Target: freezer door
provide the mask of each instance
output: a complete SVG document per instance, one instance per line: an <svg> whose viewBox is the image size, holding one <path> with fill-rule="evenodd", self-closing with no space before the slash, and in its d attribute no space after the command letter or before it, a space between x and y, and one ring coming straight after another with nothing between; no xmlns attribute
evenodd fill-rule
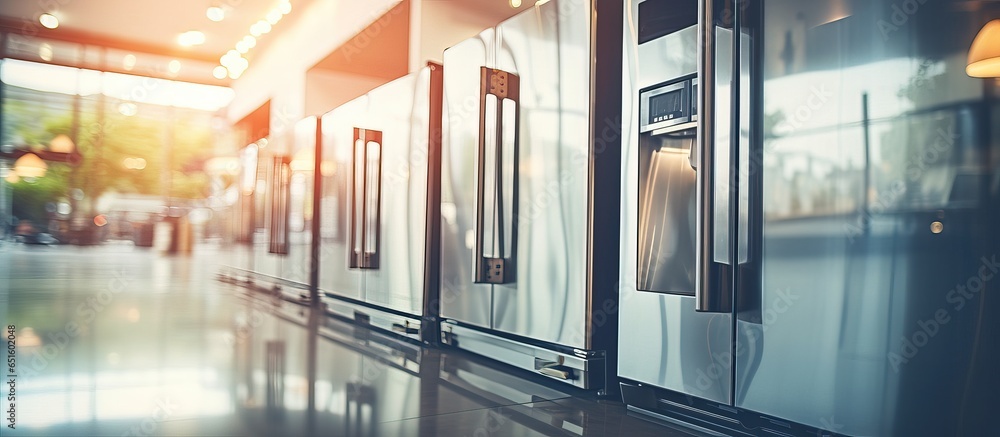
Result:
<svg viewBox="0 0 1000 437"><path fill-rule="evenodd" d="M421 314L423 299L423 274L425 255L425 229L427 202L427 184L428 132L430 70L425 68L419 72L396 80L369 93L372 127L382 132L381 217L378 227L380 248L378 269L366 270L366 302L412 314Z"/></svg>
<svg viewBox="0 0 1000 437"><path fill-rule="evenodd" d="M362 194L352 192L352 176L355 170L354 149L354 129L365 120L365 115L368 109L368 98L364 95L341 106L322 117L323 147L321 171L322 175L321 235L319 287L321 291L355 299L363 299L363 270L350 268L352 222L351 217L352 199L364 200Z"/></svg>
<svg viewBox="0 0 1000 437"><path fill-rule="evenodd" d="M902 9L890 0L863 2L772 0L765 2L762 78L763 142L763 264L761 316L738 322L738 376L736 403L742 407L849 435L995 435L998 349L997 234L1000 136L997 101L982 80L965 75L968 46L988 18L1000 14L997 8L968 12L947 2L928 2Z"/></svg>
<svg viewBox="0 0 1000 437"><path fill-rule="evenodd" d="M480 83L481 67L492 65L495 32L488 28L477 36L445 50L443 57L444 100L442 121L441 254L440 305L442 317L487 328L491 328L492 285L474 283L474 261L479 258L473 253L476 243L478 160L478 144L480 133Z"/></svg>
<svg viewBox="0 0 1000 437"><path fill-rule="evenodd" d="M639 1L632 1L626 14L638 19L626 23L623 76L623 142L620 321L618 375L628 379L725 404L731 403L733 358L732 351L733 318L730 312L710 313L696 311L696 266L699 254L695 249L700 229L696 186L699 172L709 165L716 166L716 186L725 186L726 175L718 170L729 167L730 92L732 31L716 27L715 100L716 116L713 123L716 153L707 165L691 154L703 148L691 133L667 134L639 133L641 121L639 101L641 90L661 84L672 79L689 77L698 70L698 27L692 26L638 45L640 29L652 17L640 16ZM714 202L712 210L729 214L724 202ZM726 220L718 220L715 227L726 229ZM733 292L723 284L715 284L725 292ZM653 14L655 10L643 8L643 14ZM716 255L727 253L723 248Z"/></svg>
<svg viewBox="0 0 1000 437"><path fill-rule="evenodd" d="M590 92L590 2L582 0L553 0L516 16L498 26L497 69L518 75L520 84L520 100L515 105L517 120L509 117L500 123L504 143L501 170L505 185L503 204L516 206L517 216L505 215L503 229L517 229L511 246L516 270L513 282L495 285L493 316L495 329L536 339L581 348L587 348L586 313L587 193L589 172Z"/></svg>

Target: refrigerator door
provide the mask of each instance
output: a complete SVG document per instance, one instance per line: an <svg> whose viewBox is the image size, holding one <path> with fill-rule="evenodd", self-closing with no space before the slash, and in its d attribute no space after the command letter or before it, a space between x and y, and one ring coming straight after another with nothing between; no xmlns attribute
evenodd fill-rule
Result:
<svg viewBox="0 0 1000 437"><path fill-rule="evenodd" d="M480 131L480 87L481 67L492 65L495 31L488 28L475 37L462 42L444 51L444 100L442 120L441 255L440 311L442 317L487 328L491 328L492 285L474 283L477 208L478 150Z"/></svg>
<svg viewBox="0 0 1000 437"><path fill-rule="evenodd" d="M514 248L514 281L494 285L493 329L540 340L584 349L588 347L586 326L587 210L588 199L590 111L590 2L582 0L553 0L509 19L498 26L497 69L518 75L520 84L519 102L510 102L505 110L515 105L517 120L509 116L501 122L503 149L501 170L505 186L503 205L516 205L516 215L505 214L503 228L515 241L505 247Z"/></svg>
<svg viewBox="0 0 1000 437"><path fill-rule="evenodd" d="M322 223L321 234L319 289L324 292L359 300L363 299L363 270L349 268L352 249L350 245L352 233L362 228L357 220L352 220L351 213L352 199L364 200L362 194L352 192L352 178L356 164L362 164L363 160L354 161L354 131L365 119L365 114L368 110L368 99L366 95L340 106L322 117L323 145L323 203L320 210Z"/></svg>
<svg viewBox="0 0 1000 437"><path fill-rule="evenodd" d="M304 286L309 283L309 262L311 251L311 222L313 215L313 178L315 157L316 129L317 117L308 117L295 124L293 148L291 154L288 198L288 229L287 254L281 258L281 278Z"/></svg>
<svg viewBox="0 0 1000 437"><path fill-rule="evenodd" d="M762 78L763 140L763 249L760 318L738 321L737 374L746 376L737 383L736 406L849 435L995 435L995 402L998 385L997 296L997 232L1000 137L996 101L982 81L965 75L968 46L990 14L965 11L946 2L926 2L904 15L892 0L861 2L770 0L765 2Z"/></svg>
<svg viewBox="0 0 1000 437"><path fill-rule="evenodd" d="M416 73L396 80L368 93L372 128L382 131L381 218L377 228L380 233L379 264L377 269L365 270L366 302L412 314L421 314L423 301L423 274L425 255L425 228L427 203L428 133L430 70L425 68Z"/></svg>
<svg viewBox="0 0 1000 437"><path fill-rule="evenodd" d="M631 1L626 14L634 19L626 22L623 75L623 143L620 318L618 375L630 380L725 404L732 402L732 340L733 318L730 313L696 312L697 215L696 190L698 156L691 156L692 148L701 148L692 133L640 132L640 91L677 78L686 78L698 71L698 27L689 25L666 35L647 40L639 36L649 31L638 27L657 23L655 17L669 17L668 22L679 21L677 8L660 11L639 7L642 1ZM715 135L715 154L716 181L726 180L722 169L728 168L732 34L728 29L716 28ZM687 13L693 23L695 2L689 2ZM716 202L715 211L729 212L722 203Z"/></svg>

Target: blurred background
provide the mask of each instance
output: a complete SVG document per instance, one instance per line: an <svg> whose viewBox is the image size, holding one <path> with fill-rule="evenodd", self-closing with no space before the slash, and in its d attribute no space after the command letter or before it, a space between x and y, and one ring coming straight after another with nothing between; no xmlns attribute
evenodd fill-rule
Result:
<svg viewBox="0 0 1000 437"><path fill-rule="evenodd" d="M266 227L265 198L250 200L244 215L258 215L257 222L236 219L242 192L256 189L253 181L242 191L237 183L249 162L239 160L248 144L259 150L260 158L292 154L294 124L306 117L329 111L381 84L421 68L427 60L439 60L443 49L536 3L511 0L486 2L458 0L376 1L355 5L333 0L186 0L171 2L109 0L45 2L2 0L0 4L0 180L0 240L6 243L53 245L129 244L185 254L199 243L249 242ZM290 222L303 225L311 213L308 206L294 209Z"/></svg>

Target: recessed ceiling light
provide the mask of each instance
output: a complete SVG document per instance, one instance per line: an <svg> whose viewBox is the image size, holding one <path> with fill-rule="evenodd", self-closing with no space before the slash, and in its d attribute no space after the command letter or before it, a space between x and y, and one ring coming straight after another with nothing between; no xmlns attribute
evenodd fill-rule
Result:
<svg viewBox="0 0 1000 437"><path fill-rule="evenodd" d="M518 8L522 5L522 1L520 0L510 0L510 4L512 8Z"/></svg>
<svg viewBox="0 0 1000 437"><path fill-rule="evenodd" d="M39 47L39 57L43 60L48 62L52 60L53 56L53 49L51 45L47 43L42 43Z"/></svg>
<svg viewBox="0 0 1000 437"><path fill-rule="evenodd" d="M56 29L59 25L59 19L52 14L48 13L44 13L39 16L39 21L43 27L50 29Z"/></svg>
<svg viewBox="0 0 1000 437"><path fill-rule="evenodd" d="M289 0L283 0L279 5L279 9L282 14L286 14L286 15L291 12L292 8L292 6Z"/></svg>
<svg viewBox="0 0 1000 437"><path fill-rule="evenodd" d="M272 25L277 24L281 19L283 15L280 10L276 9L271 11L266 15L266 21Z"/></svg>
<svg viewBox="0 0 1000 437"><path fill-rule="evenodd" d="M181 46L189 47L191 46L200 45L205 42L205 36L202 32L193 30L182 33L178 36L177 41Z"/></svg>
<svg viewBox="0 0 1000 437"><path fill-rule="evenodd" d="M132 54L126 54L123 59L123 68L127 71L131 71L135 67L137 60L136 56Z"/></svg>
<svg viewBox="0 0 1000 437"><path fill-rule="evenodd" d="M252 48L256 46L256 40L257 39L252 36L248 35L242 39L242 42L248 46L246 47Z"/></svg>
<svg viewBox="0 0 1000 437"><path fill-rule="evenodd" d="M225 17L225 11L223 8L216 6L211 6L206 11L206 15L208 19L214 22L222 21Z"/></svg>
<svg viewBox="0 0 1000 437"><path fill-rule="evenodd" d="M216 66L213 70L213 76L217 79L223 79L228 75L228 71L225 66L218 65L220 66Z"/></svg>
<svg viewBox="0 0 1000 437"><path fill-rule="evenodd" d="M169 72L173 74L177 74L180 70L181 69L181 65L180 61L175 59L176 60L171 60L168 64L168 68Z"/></svg>

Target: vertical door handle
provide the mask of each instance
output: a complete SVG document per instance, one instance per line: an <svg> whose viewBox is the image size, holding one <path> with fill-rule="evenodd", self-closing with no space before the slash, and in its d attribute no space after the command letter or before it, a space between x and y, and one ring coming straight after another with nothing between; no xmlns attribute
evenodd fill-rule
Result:
<svg viewBox="0 0 1000 437"><path fill-rule="evenodd" d="M274 156L272 161L271 206L271 219L269 233L269 253L283 255L288 254L288 224L290 212L289 204L290 190L290 161L288 156Z"/></svg>
<svg viewBox="0 0 1000 437"><path fill-rule="evenodd" d="M696 253L697 259L695 285L696 310L703 312L728 312L731 308L731 293L726 281L725 266L716 262L715 245L716 226L715 219L716 187L716 171L715 167L716 145L716 39L714 0L699 0L698 21L699 40L698 49L698 81L697 106L698 118L696 147L700 148L697 159L697 228Z"/></svg>
<svg viewBox="0 0 1000 437"><path fill-rule="evenodd" d="M481 66L481 82L478 149L477 208L475 254L475 282L500 284L513 282L516 238L517 154L519 123L519 76L508 72ZM513 158L511 177L512 190L506 193L508 198L512 199L510 210L505 212L504 168L503 161L505 147L513 149L508 151ZM491 226L489 250L487 254L486 234L487 226ZM487 215L487 205L490 210Z"/></svg>
<svg viewBox="0 0 1000 437"><path fill-rule="evenodd" d="M381 195L382 131L354 128L352 155L351 210L350 231L350 245L349 268L377 269L379 265Z"/></svg>

